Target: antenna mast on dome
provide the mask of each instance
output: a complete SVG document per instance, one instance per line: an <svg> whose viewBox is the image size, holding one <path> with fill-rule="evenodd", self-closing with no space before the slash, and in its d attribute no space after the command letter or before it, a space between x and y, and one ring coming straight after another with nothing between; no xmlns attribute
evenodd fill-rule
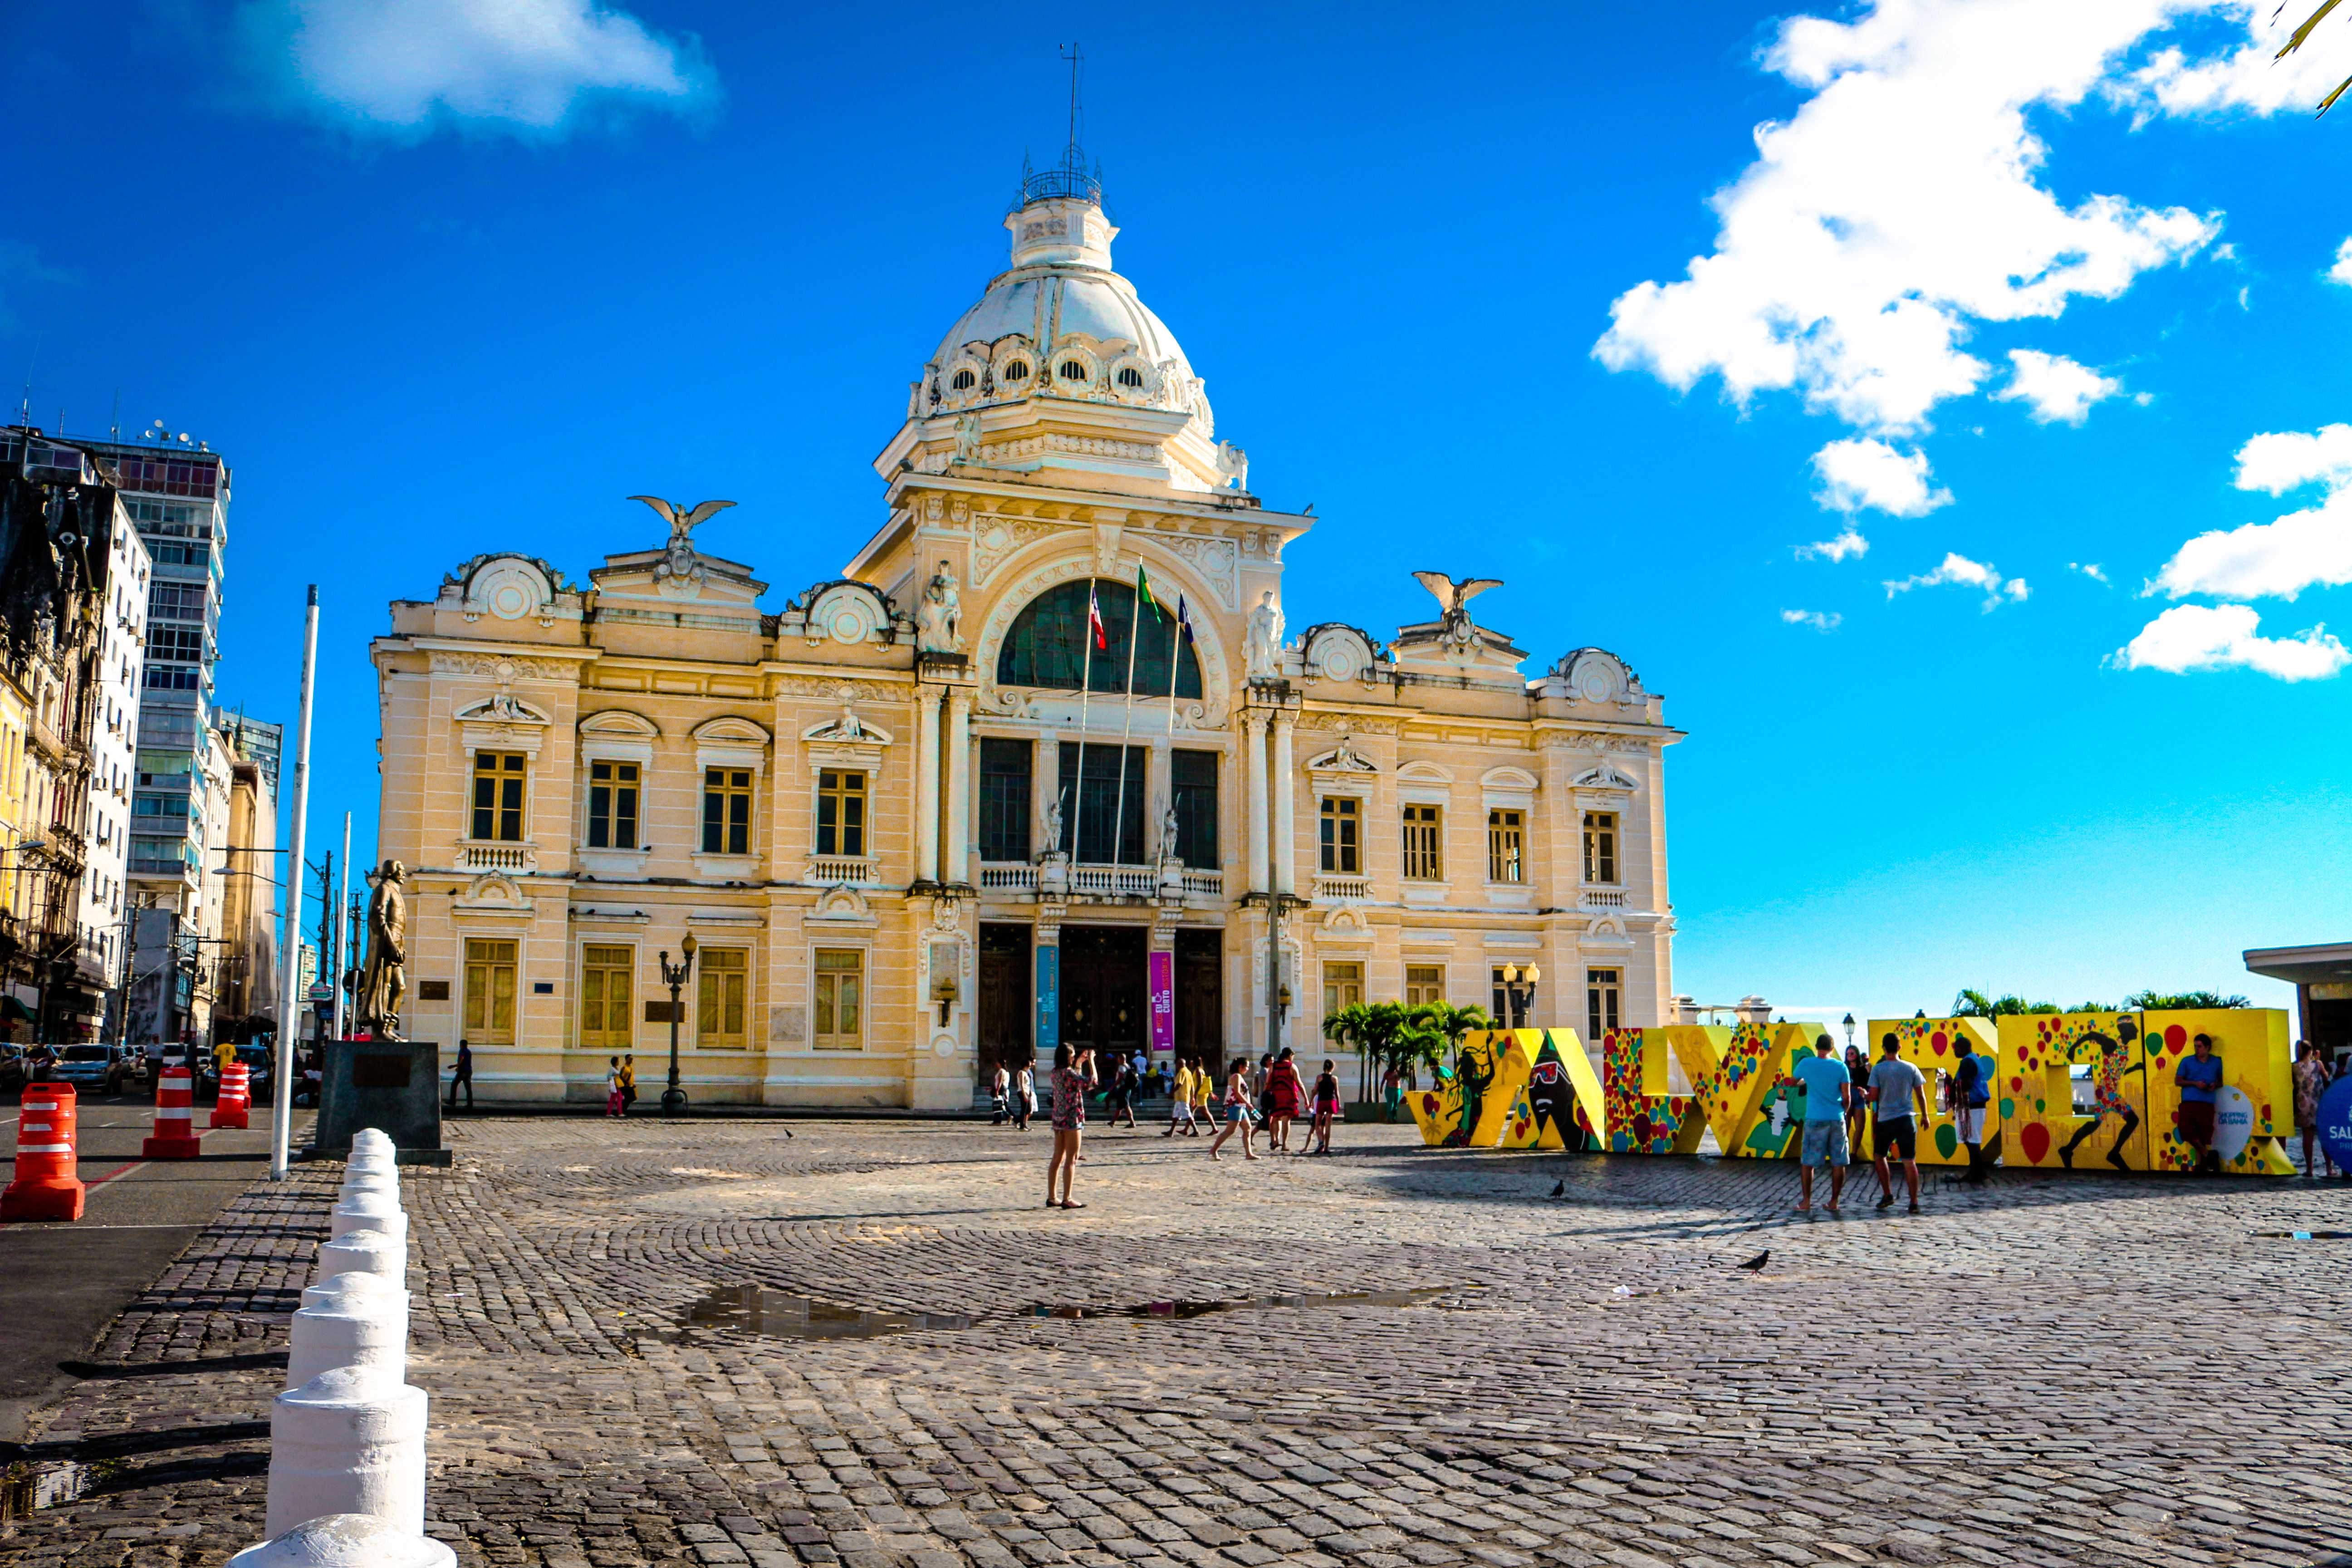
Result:
<svg viewBox="0 0 2352 1568"><path fill-rule="evenodd" d="M1056 198L1076 198L1102 205L1101 180L1098 165L1090 168L1081 144L1080 129L1083 120L1082 93L1082 50L1077 41L1060 47L1060 58L1070 64L1071 77L1068 115L1068 138L1063 156L1055 165L1036 171L1024 157L1021 192L1013 210L1036 201Z"/></svg>
<svg viewBox="0 0 2352 1568"><path fill-rule="evenodd" d="M1071 81L1069 112L1068 146L1075 151L1079 146L1080 99L1082 52L1079 43L1074 40L1060 56L1069 63L1071 69Z"/></svg>

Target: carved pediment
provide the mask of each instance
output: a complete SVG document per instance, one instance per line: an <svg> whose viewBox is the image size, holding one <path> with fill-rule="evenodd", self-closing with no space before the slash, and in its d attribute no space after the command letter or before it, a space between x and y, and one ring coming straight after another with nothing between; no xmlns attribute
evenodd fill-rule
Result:
<svg viewBox="0 0 2352 1568"><path fill-rule="evenodd" d="M661 731L653 721L642 715L627 710L607 709L587 715L580 721L578 728L583 735L649 740L658 738Z"/></svg>
<svg viewBox="0 0 2352 1568"><path fill-rule="evenodd" d="M863 720L850 704L843 703L840 717L824 721L802 731L801 737L804 742L835 745L886 746L894 742L890 731Z"/></svg>
<svg viewBox="0 0 2352 1568"><path fill-rule="evenodd" d="M502 689L459 710L455 716L458 722L516 725L546 726L551 723L551 716L509 691Z"/></svg>
<svg viewBox="0 0 2352 1568"><path fill-rule="evenodd" d="M1378 772L1377 765L1351 747L1352 735L1343 735L1339 746L1309 760L1307 769L1313 773L1374 773Z"/></svg>
<svg viewBox="0 0 2352 1568"><path fill-rule="evenodd" d="M737 715L725 715L705 721L691 731L692 738L699 743L732 746L764 746L773 738L769 731L753 721Z"/></svg>
<svg viewBox="0 0 2352 1568"><path fill-rule="evenodd" d="M1585 789L1609 789L1631 791L1640 788L1639 781L1612 766L1604 764L1579 773L1572 782L1575 787Z"/></svg>

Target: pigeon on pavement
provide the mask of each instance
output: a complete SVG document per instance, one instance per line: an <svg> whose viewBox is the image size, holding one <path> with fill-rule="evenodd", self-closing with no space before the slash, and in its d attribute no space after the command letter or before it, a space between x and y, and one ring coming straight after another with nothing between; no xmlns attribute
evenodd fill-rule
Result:
<svg viewBox="0 0 2352 1568"><path fill-rule="evenodd" d="M1769 1248L1753 1258L1737 1265L1738 1268L1752 1272L1760 1270L1765 1267L1770 1256Z"/></svg>

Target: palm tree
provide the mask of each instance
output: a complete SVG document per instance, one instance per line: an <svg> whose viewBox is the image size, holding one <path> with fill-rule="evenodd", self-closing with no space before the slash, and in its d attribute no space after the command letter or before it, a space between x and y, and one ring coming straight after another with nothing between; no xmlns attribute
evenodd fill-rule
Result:
<svg viewBox="0 0 2352 1568"><path fill-rule="evenodd" d="M1356 1003L1346 1005L1327 1016L1322 1022L1321 1034L1339 1049L1346 1049L1349 1041L1354 1042L1360 1055L1360 1080L1368 1080L1370 1072L1371 1021L1370 1009L1365 1004ZM1369 1098L1369 1091L1360 1081L1360 1100Z"/></svg>
<svg viewBox="0 0 2352 1568"><path fill-rule="evenodd" d="M2275 55L2273 59L2284 59L2285 56L2299 49L2315 26L2336 8L2341 0L2325 0L2322 4L2294 29L2288 40ZM2352 85L2352 78L2347 78L2317 105L2316 114L2324 115Z"/></svg>

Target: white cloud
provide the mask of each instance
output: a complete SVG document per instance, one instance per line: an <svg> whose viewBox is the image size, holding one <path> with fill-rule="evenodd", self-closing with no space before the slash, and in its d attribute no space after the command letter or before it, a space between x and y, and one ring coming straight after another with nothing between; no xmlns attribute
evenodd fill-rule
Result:
<svg viewBox="0 0 2352 1568"><path fill-rule="evenodd" d="M2068 563L2068 569L2102 584L2108 584L2110 580L2100 564L2095 563Z"/></svg>
<svg viewBox="0 0 2352 1568"><path fill-rule="evenodd" d="M2037 180L2046 147L2025 122L2029 107L2071 107L2104 82L2124 51L2201 0L2124 0L2054 5L2042 0L1882 0L1853 23L1800 16L1784 25L1766 63L1811 95L1789 121L1758 128L1759 159L1713 202L1721 224L1714 253L1693 259L1684 280L1643 283L1620 297L1595 353L1612 369L1643 368L1680 388L1716 374L1735 399L1785 387L1863 429L1895 432L1920 429L1937 402L1978 389L1990 367L1960 348L1974 322L2058 316L2074 297L2116 298L2143 271L2188 256L2216 236L2218 220L2179 207L2148 208L2118 195L2091 195L2068 207Z"/></svg>
<svg viewBox="0 0 2352 1568"><path fill-rule="evenodd" d="M2069 358L2021 348L2009 353L2014 372L2008 386L1994 395L2000 400L2022 400L2031 405L2032 416L2039 423L2083 424L2092 405L2122 391L2121 381L2105 376Z"/></svg>
<svg viewBox="0 0 2352 1568"><path fill-rule="evenodd" d="M2249 110L2258 113L2313 110L2343 79L2345 68L2325 30L2294 54L2276 60L2276 52L2313 5L2278 4L2274 0L2228 0L2202 7L2248 31L2248 42L2218 57L2193 60L2177 47L2161 50L2125 80L2109 85L2110 96L2148 102L2168 114L2198 114L2227 110Z"/></svg>
<svg viewBox="0 0 2352 1568"><path fill-rule="evenodd" d="M1978 563L1954 552L1948 552L1942 563L1931 572L1906 579L1884 583L1889 596L1921 587L1950 584L1975 587L1986 594L1985 610L1989 612L2005 602L2021 602L2028 598L2029 587L2022 578L2004 580L1994 565Z"/></svg>
<svg viewBox="0 0 2352 1568"><path fill-rule="evenodd" d="M1831 441L1814 454L1811 461L1821 484L1815 497L1823 507L1850 513L1869 508L1899 517L1918 517L1951 500L1948 491L1930 487L1930 465L1925 454L1916 450L1906 452L1874 437Z"/></svg>
<svg viewBox="0 0 2352 1568"><path fill-rule="evenodd" d="M2352 237L2347 237L2337 247L2333 263L2325 275L2332 282L2352 286Z"/></svg>
<svg viewBox="0 0 2352 1568"><path fill-rule="evenodd" d="M2267 638L2258 635L2258 613L2248 605L2205 606L2179 605L2163 611L2108 661L2116 668L2155 669L2174 673L2234 668L2249 668L2285 680L2321 679L2336 675L2352 658L2352 652L2318 625L2286 638Z"/></svg>
<svg viewBox="0 0 2352 1568"><path fill-rule="evenodd" d="M1798 558L1822 557L1834 563L1866 553L1869 547L1867 540L1849 525L1834 539L1796 546L1795 553Z"/></svg>
<svg viewBox="0 0 2352 1568"><path fill-rule="evenodd" d="M560 135L589 104L628 101L685 109L716 89L694 42L656 35L628 13L589 0L250 0L240 14L247 39L303 110L361 131L414 138L450 122L525 135Z"/></svg>
<svg viewBox="0 0 2352 1568"><path fill-rule="evenodd" d="M2207 531L2183 544L2149 584L2148 591L2177 598L2194 593L2241 600L2272 596L2292 600L2306 587L2352 583L2352 426L2336 423L2313 433L2282 432L2256 435L2238 451L2237 488L2277 495L2317 482L2325 491L2318 504L2284 515L2272 521Z"/></svg>
<svg viewBox="0 0 2352 1568"><path fill-rule="evenodd" d="M1783 609L1780 614L1785 624L1802 626L1825 633L1833 629L1842 624L1843 617L1841 613Z"/></svg>

